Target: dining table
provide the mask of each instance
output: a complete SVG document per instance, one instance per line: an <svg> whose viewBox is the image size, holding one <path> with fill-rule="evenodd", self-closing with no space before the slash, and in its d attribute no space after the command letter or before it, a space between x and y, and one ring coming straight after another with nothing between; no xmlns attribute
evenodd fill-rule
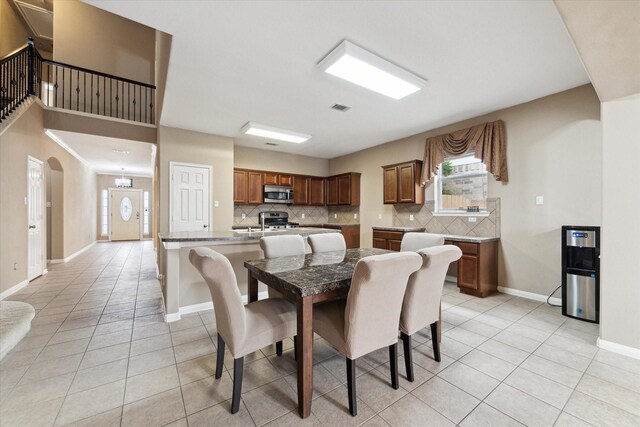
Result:
<svg viewBox="0 0 640 427"><path fill-rule="evenodd" d="M248 301L253 302L258 300L258 285L259 281L276 290L297 306L297 334L296 343L298 410L300 417L305 418L310 415L313 390L313 306L318 303L345 298L348 294L355 265L361 258L393 252L388 250L371 248L356 248L343 251L321 252L292 256L245 261L244 265L248 270Z"/></svg>

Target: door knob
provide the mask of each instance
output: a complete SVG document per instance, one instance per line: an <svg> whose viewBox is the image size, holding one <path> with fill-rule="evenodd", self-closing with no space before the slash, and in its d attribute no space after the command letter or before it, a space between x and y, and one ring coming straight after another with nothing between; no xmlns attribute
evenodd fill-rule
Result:
<svg viewBox="0 0 640 427"><path fill-rule="evenodd" d="M29 225L28 228L30 229L34 229L37 227L34 225Z"/></svg>
<svg viewBox="0 0 640 427"><path fill-rule="evenodd" d="M203 228L207 228L209 226L205 224L204 226L203 224Z"/></svg>

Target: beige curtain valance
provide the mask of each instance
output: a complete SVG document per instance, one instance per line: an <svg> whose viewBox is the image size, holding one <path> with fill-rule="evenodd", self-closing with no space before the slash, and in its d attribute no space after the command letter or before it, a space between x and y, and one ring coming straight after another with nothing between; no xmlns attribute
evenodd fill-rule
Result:
<svg viewBox="0 0 640 427"><path fill-rule="evenodd" d="M422 177L423 182L429 182L433 175L437 173L438 166L448 157L460 156L466 153L474 152L474 156L482 161L487 166L487 171L493 174L496 180L506 182L508 181L508 175L506 153L506 141L503 121L499 120L464 129L426 139Z"/></svg>

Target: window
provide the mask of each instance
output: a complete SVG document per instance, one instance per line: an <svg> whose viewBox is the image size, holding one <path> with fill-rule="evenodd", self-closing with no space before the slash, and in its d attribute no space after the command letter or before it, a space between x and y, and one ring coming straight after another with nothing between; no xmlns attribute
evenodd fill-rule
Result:
<svg viewBox="0 0 640 427"><path fill-rule="evenodd" d="M435 205L438 213L486 212L486 207L488 176L485 165L471 154L459 157L447 158L439 166L436 180Z"/></svg>
<svg viewBox="0 0 640 427"><path fill-rule="evenodd" d="M101 236L108 236L108 217L109 213L108 200L108 190L103 189L101 193Z"/></svg>
<svg viewBox="0 0 640 427"><path fill-rule="evenodd" d="M149 192L145 191L143 195L143 234L148 235L149 233Z"/></svg>

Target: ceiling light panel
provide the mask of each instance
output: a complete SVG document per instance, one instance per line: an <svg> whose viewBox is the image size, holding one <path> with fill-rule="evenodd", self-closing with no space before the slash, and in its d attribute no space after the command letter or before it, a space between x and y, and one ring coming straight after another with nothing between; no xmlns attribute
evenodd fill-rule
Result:
<svg viewBox="0 0 640 427"><path fill-rule="evenodd" d="M295 143L302 143L310 139L313 136L306 134L292 131L275 127L254 122L249 122L240 129L244 133L250 135L262 137Z"/></svg>
<svg viewBox="0 0 640 427"><path fill-rule="evenodd" d="M428 83L423 79L372 53L350 42L345 40L317 64L325 72L397 100L401 99L420 90Z"/></svg>

